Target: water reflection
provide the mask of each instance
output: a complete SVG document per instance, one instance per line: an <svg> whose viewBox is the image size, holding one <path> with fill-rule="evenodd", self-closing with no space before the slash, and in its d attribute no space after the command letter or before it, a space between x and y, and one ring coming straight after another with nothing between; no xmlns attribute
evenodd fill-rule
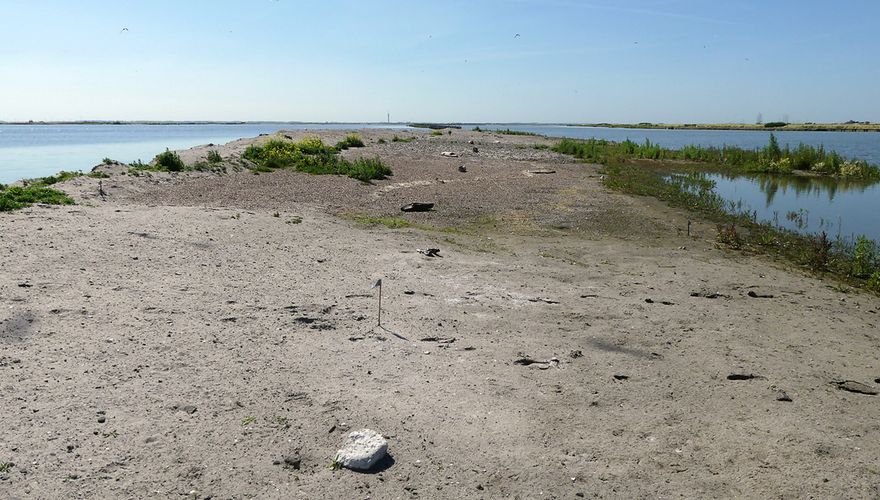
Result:
<svg viewBox="0 0 880 500"><path fill-rule="evenodd" d="M740 210L754 213L758 220L769 222L781 227L802 232L814 233L826 230L830 235L852 240L861 234L880 242L880 218L876 215L878 201L880 197L880 184L874 181L820 177L762 174L732 175L721 173L707 173L704 179L714 182L714 192L730 204Z"/></svg>
<svg viewBox="0 0 880 500"><path fill-rule="evenodd" d="M859 179L839 179L823 176L806 176L759 174L740 175L716 174L730 182L740 178L745 178L756 183L765 195L765 206L771 206L778 192L784 193L792 192L798 198L826 196L829 202L833 202L838 193L845 193L852 192L863 193L878 182Z"/></svg>

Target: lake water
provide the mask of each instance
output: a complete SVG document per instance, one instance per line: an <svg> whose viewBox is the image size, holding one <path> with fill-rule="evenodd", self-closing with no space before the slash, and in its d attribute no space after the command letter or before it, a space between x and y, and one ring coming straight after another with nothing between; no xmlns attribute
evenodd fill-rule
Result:
<svg viewBox="0 0 880 500"><path fill-rule="evenodd" d="M248 123L244 124L136 125L0 125L0 183L8 183L19 179L50 175L62 170L88 170L106 157L125 162L140 160L147 161L166 149L182 149L209 143L221 144L240 138L275 132L281 129L344 129L375 128L408 129L402 124ZM825 230L829 235L847 237L863 234L880 241L880 192L880 186L781 176L741 177L734 178L712 175L718 193L727 200L742 202L743 208L757 212L759 219L775 222L784 227L812 232ZM771 132L757 131L677 130L580 127L557 125L510 124L469 124L463 128L509 129L556 137L606 139L616 141L631 140L642 142L647 139L662 146L675 149L692 144L711 146L731 145L746 148L759 148L767 144ZM880 165L880 132L774 132L780 143L795 146L801 142L835 151L846 157L862 159ZM788 213L800 214L793 220L789 220Z"/></svg>
<svg viewBox="0 0 880 500"><path fill-rule="evenodd" d="M208 143L221 144L241 138L257 136L262 133L273 133L281 129L293 130L314 129L407 128L401 125L375 124L272 123L249 123L243 124L148 125L0 125L0 183L9 183L20 179L51 175L63 170L77 170L88 171L107 157L127 163L137 160L149 161L157 154L167 149L184 149Z"/></svg>
<svg viewBox="0 0 880 500"><path fill-rule="evenodd" d="M764 175L731 177L718 174L711 174L706 177L716 183L714 191L727 200L742 204L742 210L755 212L759 220L768 221L785 228L806 233L826 232L830 239L840 238L851 241L862 234L880 243L880 217L876 216L880 208L880 183L869 183L854 181L841 181L790 176Z"/></svg>

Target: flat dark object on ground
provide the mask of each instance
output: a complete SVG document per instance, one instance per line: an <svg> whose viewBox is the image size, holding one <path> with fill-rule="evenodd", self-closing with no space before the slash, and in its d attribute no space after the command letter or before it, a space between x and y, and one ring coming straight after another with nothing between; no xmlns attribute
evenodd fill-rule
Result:
<svg viewBox="0 0 880 500"><path fill-rule="evenodd" d="M402 207L401 206L401 211L408 212L420 212L429 211L433 209L435 203L411 203Z"/></svg>

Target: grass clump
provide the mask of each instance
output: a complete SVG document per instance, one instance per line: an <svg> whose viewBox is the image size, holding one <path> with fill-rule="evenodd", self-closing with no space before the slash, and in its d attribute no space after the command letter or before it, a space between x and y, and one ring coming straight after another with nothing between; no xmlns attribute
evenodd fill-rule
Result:
<svg viewBox="0 0 880 500"><path fill-rule="evenodd" d="M406 143L411 142L416 140L416 137L414 137L402 138L396 135L394 135L392 139L392 142L399 142Z"/></svg>
<svg viewBox="0 0 880 500"><path fill-rule="evenodd" d="M243 157L255 164L254 171L265 172L277 169L292 168L299 171L317 175L345 175L368 183L376 179L382 179L392 174L392 170L377 158L362 158L350 161L339 156L337 148L325 145L318 137L310 137L298 142L275 139L270 140L261 146L251 145L245 150Z"/></svg>
<svg viewBox="0 0 880 500"><path fill-rule="evenodd" d="M20 186L4 187L0 188L0 212L9 211L28 207L36 203L41 203L55 205L69 205L75 203L67 194L57 190L49 188L41 184L32 184L25 186Z"/></svg>
<svg viewBox="0 0 880 500"><path fill-rule="evenodd" d="M335 146L337 150L343 150L351 148L355 148L364 147L365 145L363 141L358 134L349 134L342 141L338 142Z"/></svg>
<svg viewBox="0 0 880 500"><path fill-rule="evenodd" d="M217 150L210 150L207 154L207 159L208 163L214 164L222 162L222 157Z"/></svg>
<svg viewBox="0 0 880 500"><path fill-rule="evenodd" d="M154 163L158 170L173 172L179 172L185 170L186 166L185 165L176 152L166 149L166 151L157 155L154 160Z"/></svg>

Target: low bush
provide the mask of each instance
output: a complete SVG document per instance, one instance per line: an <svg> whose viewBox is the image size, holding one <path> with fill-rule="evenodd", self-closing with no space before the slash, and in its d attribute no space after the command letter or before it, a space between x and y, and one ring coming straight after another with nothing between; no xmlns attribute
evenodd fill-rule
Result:
<svg viewBox="0 0 880 500"><path fill-rule="evenodd" d="M179 172L185 170L185 165L177 153L166 149L166 151L157 155L154 160L154 163L157 169L172 172Z"/></svg>
<svg viewBox="0 0 880 500"><path fill-rule="evenodd" d="M30 206L35 203L41 203L57 205L65 205L74 204L74 201L66 194L60 191L46 187L43 185L30 185L26 186L21 186L5 187L0 190L0 212L5 211L10 211Z"/></svg>
<svg viewBox="0 0 880 500"><path fill-rule="evenodd" d="M364 147L365 145L363 141L358 134L349 134L341 141L336 144L335 147L340 150L344 150L349 148L353 148Z"/></svg>
<svg viewBox="0 0 880 500"><path fill-rule="evenodd" d="M263 146L251 145L245 150L243 157L256 165L251 169L257 172L263 172L286 168L293 168L299 171L319 175L345 175L366 182L387 177L393 172L377 158L348 161L337 154L337 148L327 146L318 137L310 137L298 142L275 139L267 141ZM361 139L350 136L346 141L351 144L355 144Z"/></svg>

